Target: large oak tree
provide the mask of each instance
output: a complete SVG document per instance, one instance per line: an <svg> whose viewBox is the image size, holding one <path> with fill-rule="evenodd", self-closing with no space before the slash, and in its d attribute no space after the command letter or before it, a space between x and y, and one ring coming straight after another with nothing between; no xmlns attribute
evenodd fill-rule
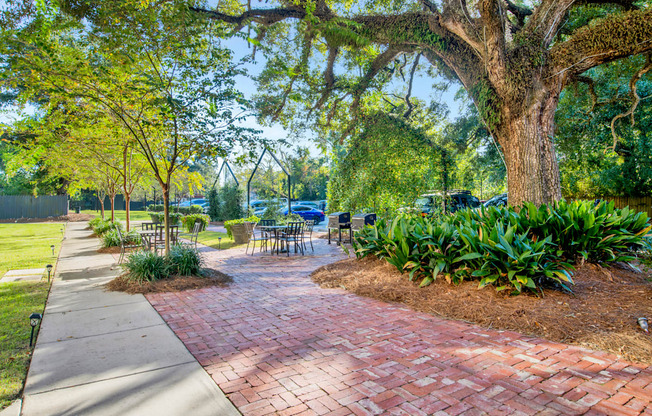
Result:
<svg viewBox="0 0 652 416"><path fill-rule="evenodd" d="M399 58L415 55L414 68L423 57L439 73L459 81L471 96L487 128L502 149L506 162L510 203L517 206L525 201L547 203L561 198L560 176L554 145L554 117L561 91L590 68L625 57L652 51L652 10L648 3L629 0L543 0L525 3L509 0L404 0L363 2L324 0L281 0L258 7L232 0L222 3L215 9L195 7L191 9L209 18L230 23L238 30L255 30L257 34L254 44L268 45L282 54L292 53L289 48L279 49L279 33L299 39L294 67L288 68L278 56L268 62L284 73L287 80L278 100L269 102L279 109L291 98L301 81L305 81L302 95L308 89L319 92L308 106L311 112L332 115L337 107L346 107L349 124L353 129L358 121L358 109L366 91L394 65ZM354 52L365 49L370 57L361 76L351 78L352 62L360 57ZM318 54L322 54L324 69L318 82L307 65Z"/></svg>

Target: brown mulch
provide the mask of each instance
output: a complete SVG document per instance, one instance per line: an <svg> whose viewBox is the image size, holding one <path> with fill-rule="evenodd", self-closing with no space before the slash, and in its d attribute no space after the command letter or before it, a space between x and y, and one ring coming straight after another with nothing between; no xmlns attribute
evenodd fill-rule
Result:
<svg viewBox="0 0 652 416"><path fill-rule="evenodd" d="M199 289L212 286L224 286L232 282L232 277L214 269L203 269L204 277L188 276L173 276L169 278L151 282L136 282L127 278L127 274L124 274L110 281L106 286L107 290L125 292L131 294L140 294L166 292L175 292L187 290Z"/></svg>
<svg viewBox="0 0 652 416"><path fill-rule="evenodd" d="M97 250L98 253L119 254L121 251L121 247L119 246L115 246L111 247L102 247Z"/></svg>
<svg viewBox="0 0 652 416"><path fill-rule="evenodd" d="M30 223L53 222L82 222L89 221L95 217L94 215L84 214L76 214L73 213L63 216L43 218L28 218L10 219L6 219L0 220L0 223Z"/></svg>
<svg viewBox="0 0 652 416"><path fill-rule="evenodd" d="M468 281L456 286L440 278L428 287L419 288L417 283L409 282L407 274L400 274L395 267L385 261L374 258L366 258L361 260L347 259L318 269L312 275L313 281L327 288L342 288L360 295L386 301L402 303L417 311L431 313L444 317L472 322L488 328L511 330L560 342L585 346L594 349L609 351L621 355L627 360L652 363L652 334L646 334L638 327L637 317L646 317L652 322L652 274L647 270L641 273L616 266L610 269L604 269L597 265L587 264L577 270L573 277L575 283L572 294L552 289L544 289L543 298L532 294L523 294L515 296L489 288L477 289L478 281Z"/></svg>

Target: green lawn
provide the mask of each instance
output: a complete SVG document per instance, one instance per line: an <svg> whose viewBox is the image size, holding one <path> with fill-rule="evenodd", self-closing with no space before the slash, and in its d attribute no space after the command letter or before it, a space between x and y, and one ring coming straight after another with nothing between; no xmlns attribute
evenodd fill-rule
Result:
<svg viewBox="0 0 652 416"><path fill-rule="evenodd" d="M218 242L219 244L219 248L223 250L238 246L236 246L233 239L229 237L226 233L211 231L204 231L198 234L198 242L216 249L218 249ZM219 243L218 237L222 237L221 243Z"/></svg>
<svg viewBox="0 0 652 416"><path fill-rule="evenodd" d="M7 270L43 267L55 261L59 251L62 238L62 234L61 230L65 228L65 224L45 224L33 223L31 224L0 224L0 269L0 276L4 275ZM53 257L50 246L55 244L55 252Z"/></svg>
<svg viewBox="0 0 652 416"><path fill-rule="evenodd" d="M151 221L148 211L143 211L134 210L130 211L130 221ZM117 219L123 222L126 221L126 211L122 210L116 210L115 215ZM89 210L82 210L82 214L87 214L99 216L101 215L101 211ZM109 219L111 214L110 209L105 209L105 218Z"/></svg>
<svg viewBox="0 0 652 416"><path fill-rule="evenodd" d="M16 282L0 284L0 410L10 404L21 392L31 356L29 345L30 328L28 316L33 312L42 313L48 291L47 280L39 282ZM0 224L0 277L8 270L43 267L47 264L55 264L61 244L63 224ZM55 245L55 254L53 257L50 247L51 243Z"/></svg>

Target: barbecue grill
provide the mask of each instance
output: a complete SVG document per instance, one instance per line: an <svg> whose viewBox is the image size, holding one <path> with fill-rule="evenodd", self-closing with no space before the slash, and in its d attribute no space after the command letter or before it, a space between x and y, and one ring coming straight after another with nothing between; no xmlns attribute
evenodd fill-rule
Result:
<svg viewBox="0 0 652 416"><path fill-rule="evenodd" d="M338 244L341 244L341 233L342 229L349 229L350 244L352 242L351 223L351 216L349 212L338 212L328 215L328 244L331 244L331 229L337 229L339 234L338 239Z"/></svg>
<svg viewBox="0 0 652 416"><path fill-rule="evenodd" d="M353 216L352 220L351 227L353 231L359 231L367 225L374 225L377 217L375 213L364 213L358 214Z"/></svg>

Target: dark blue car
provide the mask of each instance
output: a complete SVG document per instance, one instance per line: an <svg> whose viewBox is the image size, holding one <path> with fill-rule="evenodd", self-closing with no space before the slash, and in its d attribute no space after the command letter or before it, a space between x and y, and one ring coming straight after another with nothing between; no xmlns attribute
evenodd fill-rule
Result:
<svg viewBox="0 0 652 416"><path fill-rule="evenodd" d="M304 220L314 220L316 225L321 222L325 220L325 215L323 211L307 206L298 205L294 205L292 208L292 213L300 215ZM288 214L288 207L282 209L281 212L284 216Z"/></svg>

